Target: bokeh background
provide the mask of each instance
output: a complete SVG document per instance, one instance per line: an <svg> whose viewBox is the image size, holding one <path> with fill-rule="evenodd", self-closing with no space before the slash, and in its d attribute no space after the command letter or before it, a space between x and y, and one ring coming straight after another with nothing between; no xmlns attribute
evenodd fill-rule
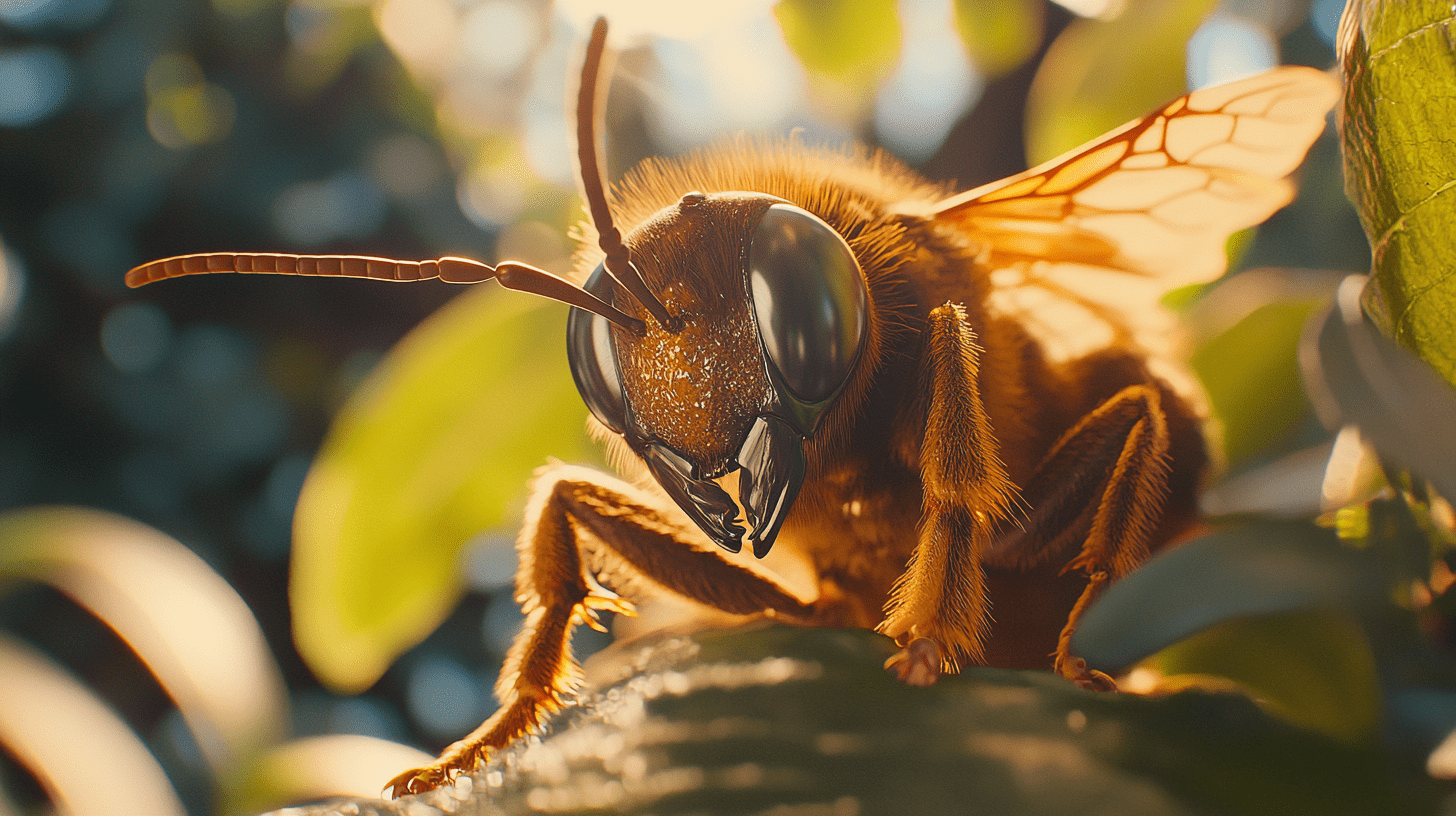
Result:
<svg viewBox="0 0 1456 816"><path fill-rule="evenodd" d="M127 291L122 274L144 260L197 251L341 252L414 258L454 255L524 261L561 273L569 269L569 227L579 220L566 97L591 18L607 13L619 59L607 111L608 174L615 178L644 156L675 154L736 132L780 134L799 128L808 140L879 145L930 177L969 187L1022 170L1184 91L1288 62L1330 67L1339 0L1133 0L1058 4L1036 0L753 0L721 3L471 0L0 0L0 509L61 504L101 508L155 527L182 542L232 585L259 621L288 688L291 735L361 733L437 751L494 707L489 690L518 617L509 595L510 547L529 470L510 476L522 489L497 511L503 521L479 535L458 568L467 591L442 626L358 696L327 692L294 649L287 591L293 505L332 416L395 341L461 290L443 285L216 275ZM122 639L63 592L41 581L0 582L0 629L63 664L119 713L156 754L192 814L218 809L218 782L173 703ZM1300 200L1235 247L1239 268L1282 267L1359 272L1369 267L1364 236L1342 193L1337 145L1327 132L1302 173ZM1293 365L1298 319L1266 330L1278 407L1263 383L1258 421L1226 415L1235 474L1325 438L1305 406ZM0 813L43 808L43 787L12 758L0 756ZM532 442L562 458L594 461L581 433ZM1203 360L1213 377L1248 351L1236 343ZM562 349L551 347L521 366L561 365ZM1303 316L1312 290L1295 287Z"/></svg>

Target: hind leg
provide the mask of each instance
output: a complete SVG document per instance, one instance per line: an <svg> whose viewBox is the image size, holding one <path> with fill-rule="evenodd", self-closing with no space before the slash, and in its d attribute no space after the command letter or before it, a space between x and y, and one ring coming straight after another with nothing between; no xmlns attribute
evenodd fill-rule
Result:
<svg viewBox="0 0 1456 816"><path fill-rule="evenodd" d="M1104 690L1116 687L1106 674L1088 670L1084 661L1071 655L1070 640L1084 611L1109 583L1133 570L1147 558L1151 539L1159 527L1168 491L1170 433L1159 390L1150 384L1128 386L1100 405L1064 434L1028 481L1024 495L1031 508L1022 532L1005 537L992 554L996 563L1028 567L1046 562L1076 543L1074 538L1085 531L1078 552L1062 571L1082 570L1089 582L1075 604L1060 635L1054 656L1054 669L1080 685Z"/></svg>

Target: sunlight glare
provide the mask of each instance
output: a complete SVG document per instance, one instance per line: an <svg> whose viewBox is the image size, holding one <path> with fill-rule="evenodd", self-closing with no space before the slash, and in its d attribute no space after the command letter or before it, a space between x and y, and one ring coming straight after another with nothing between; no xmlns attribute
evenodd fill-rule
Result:
<svg viewBox="0 0 1456 816"><path fill-rule="evenodd" d="M626 48L639 44L642 40L657 37L694 42L722 32L747 27L754 19L771 17L769 11L776 0L743 0L739 2L682 2L678 0L621 0L605 7L597 0L559 0L556 12L581 34L589 31L595 17L604 14L608 16L615 48Z"/></svg>
<svg viewBox="0 0 1456 816"><path fill-rule="evenodd" d="M985 81L971 64L956 32L953 8L948 0L901 0L900 9L905 41L914 43L914 47L902 48L899 64L877 98L875 113L876 134L886 146L913 164L928 159L939 147L962 113L980 94Z"/></svg>
<svg viewBox="0 0 1456 816"><path fill-rule="evenodd" d="M668 151L681 151L735 131L763 132L771 130L790 115L803 96L805 82L804 71L794 59L772 18L766 15L735 26L712 30L708 35L694 40L659 38L651 46L659 71L645 91L653 105L652 127L655 137Z"/></svg>
<svg viewBox="0 0 1456 816"><path fill-rule="evenodd" d="M578 33L558 15L552 22L550 39L537 55L527 90L522 100L521 147L528 165L538 177L558 187L569 188L574 185L574 123L569 123L566 115L567 77L580 67L573 65L573 60L579 60Z"/></svg>
<svg viewBox="0 0 1456 816"><path fill-rule="evenodd" d="M1189 88L1195 90L1207 86L1218 85L1261 73L1278 65L1277 47L1268 29L1240 17L1216 12L1204 21L1187 43L1187 67Z"/></svg>
<svg viewBox="0 0 1456 816"><path fill-rule="evenodd" d="M1057 4L1081 17L1105 20L1113 19L1121 15L1126 5L1126 0L1054 0Z"/></svg>
<svg viewBox="0 0 1456 816"><path fill-rule="evenodd" d="M446 0L380 0L374 7L374 18L383 38L403 59L412 69L434 79L445 75L452 65L460 24L453 6Z"/></svg>
<svg viewBox="0 0 1456 816"><path fill-rule="evenodd" d="M487 0L466 13L461 31L462 44L467 57L494 76L511 74L524 63L538 43L539 36L535 18L513 0Z"/></svg>

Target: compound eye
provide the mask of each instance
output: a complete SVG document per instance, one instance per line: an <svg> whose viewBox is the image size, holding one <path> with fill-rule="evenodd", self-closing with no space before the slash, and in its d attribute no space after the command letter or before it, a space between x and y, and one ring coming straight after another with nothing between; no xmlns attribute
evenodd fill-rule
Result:
<svg viewBox="0 0 1456 816"><path fill-rule="evenodd" d="M755 228L749 247L748 274L756 320L770 362L794 397L806 403L819 403L831 398L846 381L867 330L867 290L860 268L846 241L834 229L813 214L790 204L775 204L769 207Z"/></svg>
<svg viewBox="0 0 1456 816"><path fill-rule="evenodd" d="M567 338L569 366L580 395L596 419L619 435L625 431L625 404L609 322L601 316L573 307L568 315ZM583 287L592 294L610 303L612 299L611 280L600 264Z"/></svg>

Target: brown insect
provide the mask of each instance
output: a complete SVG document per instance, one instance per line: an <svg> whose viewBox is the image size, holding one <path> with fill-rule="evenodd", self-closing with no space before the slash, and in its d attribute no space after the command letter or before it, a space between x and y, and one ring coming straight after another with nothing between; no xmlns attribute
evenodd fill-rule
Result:
<svg viewBox="0 0 1456 816"><path fill-rule="evenodd" d="M595 130L606 27L599 19L592 34L578 98L580 174L591 216L578 257L580 286L519 263L484 264L460 258L408 262L366 257L212 253L165 259L130 270L128 285L203 272L259 272L501 284L570 303L568 342L572 374L622 477L570 465L549 465L537 475L520 539L516 596L527 615L496 686L503 707L431 765L391 780L393 795L437 787L529 732L562 703L579 674L567 638L578 622L600 627L598 611L630 612L633 604L613 591L673 594L724 612L810 625L872 627L902 645L886 665L908 683L925 684L964 665L1046 666L1092 689L1114 685L1069 652L1070 637L1091 599L1192 523L1197 485L1207 464L1200 393L1174 357L1160 296L1174 286L1211 280L1224 271L1227 235L1263 220L1293 197L1289 181L1338 96L1337 82L1312 68L1287 67L1228 85L1196 91L1069 154L1011 178L952 196L881 154L741 140L679 159L644 161L608 195L601 184ZM801 599L763 571L733 562L746 537L755 556L808 564L818 592Z"/></svg>

